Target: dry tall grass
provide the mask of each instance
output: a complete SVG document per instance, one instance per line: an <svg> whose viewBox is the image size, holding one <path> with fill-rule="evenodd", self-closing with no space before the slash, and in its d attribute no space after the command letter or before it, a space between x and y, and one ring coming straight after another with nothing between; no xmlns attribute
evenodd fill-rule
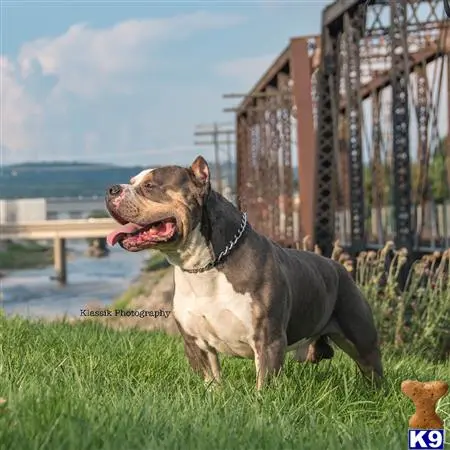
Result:
<svg viewBox="0 0 450 450"><path fill-rule="evenodd" d="M331 258L343 264L353 275L355 280L366 296L372 308L379 331L382 345L391 347L399 350L422 355L432 359L444 359L450 357L450 249L443 252L424 256L412 264L404 290L399 287L399 275L408 260L408 252L404 249L396 250L392 242L387 242L383 249L377 252L373 251L363 252L356 258L356 264L336 241ZM309 241L306 239L303 244L306 249Z"/></svg>

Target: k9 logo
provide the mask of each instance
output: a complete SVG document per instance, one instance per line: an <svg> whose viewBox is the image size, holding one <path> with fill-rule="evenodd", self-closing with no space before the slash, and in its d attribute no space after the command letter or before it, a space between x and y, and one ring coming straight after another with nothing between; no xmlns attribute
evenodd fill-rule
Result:
<svg viewBox="0 0 450 450"><path fill-rule="evenodd" d="M445 434L444 430L430 430L408 429L408 450L428 449L443 450L445 441L444 442Z"/></svg>

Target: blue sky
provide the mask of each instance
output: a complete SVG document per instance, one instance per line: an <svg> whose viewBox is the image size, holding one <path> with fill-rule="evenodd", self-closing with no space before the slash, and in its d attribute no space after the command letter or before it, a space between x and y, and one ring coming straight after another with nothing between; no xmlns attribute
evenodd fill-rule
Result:
<svg viewBox="0 0 450 450"><path fill-rule="evenodd" d="M169 163L189 163L199 152L210 158L213 150L194 147L193 131L197 124L233 120L233 115L221 112L224 107L234 106L232 101L222 99L222 94L232 92L245 93L288 43L291 37L319 33L322 8L331 2L318 0L289 2L280 0L261 1L139 1L3 1L1 31L2 142L3 164L32 160L78 160L147 165Z"/></svg>

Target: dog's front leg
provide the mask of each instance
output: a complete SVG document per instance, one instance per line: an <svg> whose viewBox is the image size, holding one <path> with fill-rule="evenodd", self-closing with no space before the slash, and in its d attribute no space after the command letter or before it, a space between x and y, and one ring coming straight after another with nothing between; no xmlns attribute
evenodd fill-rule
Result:
<svg viewBox="0 0 450 450"><path fill-rule="evenodd" d="M254 341L254 358L256 373L256 386L257 390L261 390L265 383L274 376L276 376L280 373L283 366L287 344L287 339L285 333L282 333L277 336L270 338L266 332L261 332L256 334Z"/></svg>
<svg viewBox="0 0 450 450"><path fill-rule="evenodd" d="M217 353L214 349L209 348L206 350L201 349L197 344L195 338L186 333L181 326L177 323L178 327L183 339L185 354L191 367L195 373L203 377L204 381L209 384L213 382L220 383L221 379L221 373L219 359Z"/></svg>
<svg viewBox="0 0 450 450"><path fill-rule="evenodd" d="M216 383L220 385L221 379L221 373L219 359L217 353L214 349L203 350L196 344L189 340L185 340L185 353L192 369L201 376L202 376L206 384Z"/></svg>
<svg viewBox="0 0 450 450"><path fill-rule="evenodd" d="M211 383L220 384L221 382L221 376L220 365L218 356L217 352L213 349L208 348L207 351L200 350L205 354L207 360L206 369L203 374L204 380L206 384L213 384Z"/></svg>

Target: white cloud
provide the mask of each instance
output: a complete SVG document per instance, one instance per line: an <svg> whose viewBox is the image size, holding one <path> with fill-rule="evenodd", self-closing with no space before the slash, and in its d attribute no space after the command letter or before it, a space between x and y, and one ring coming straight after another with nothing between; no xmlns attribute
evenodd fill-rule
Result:
<svg viewBox="0 0 450 450"><path fill-rule="evenodd" d="M57 76L57 90L90 96L97 94L99 90L114 90L123 91L124 83L120 76L126 76L162 63L155 54L155 48L165 41L184 39L196 32L211 29L225 28L242 23L243 17L229 14L214 14L200 11L195 13L164 18L124 21L110 28L94 29L83 23L73 25L62 35L55 38L44 38L25 44L21 49L19 56L22 76L26 77L33 73L37 64L45 75Z"/></svg>
<svg viewBox="0 0 450 450"><path fill-rule="evenodd" d="M39 119L42 112L40 107L27 93L24 86L18 80L17 68L14 63L4 56L0 55L0 62L1 80L0 87L1 109L1 138L0 147L10 149L11 151L28 149L32 144L31 136L25 132L26 128L31 126L32 120L36 123Z"/></svg>
<svg viewBox="0 0 450 450"><path fill-rule="evenodd" d="M267 54L265 55L251 57L247 57L221 62L216 68L216 73L221 76L233 78L243 86L240 87L248 89L255 84L262 75L270 66L276 58L277 54Z"/></svg>
<svg viewBox="0 0 450 450"><path fill-rule="evenodd" d="M170 81L165 79L164 73L174 73L166 54L167 43L177 41L181 47L192 36L212 29L224 29L243 23L244 17L232 14L203 12L195 12L171 17L124 21L107 28L93 28L85 23L74 24L64 33L55 37L46 37L25 43L21 47L16 60L1 55L2 88L1 92L2 112L1 122L3 131L1 145L5 163L32 158L55 159L93 158L97 154L114 156L128 148L171 147L185 144L186 137L178 131L183 127L193 127L186 115L196 101L194 97L202 89L205 99L210 92L200 83L181 87ZM183 123L178 124L173 105L175 94L178 106L184 112ZM145 115L153 119L145 123L141 120ZM169 142L164 141L164 136L169 136Z"/></svg>

